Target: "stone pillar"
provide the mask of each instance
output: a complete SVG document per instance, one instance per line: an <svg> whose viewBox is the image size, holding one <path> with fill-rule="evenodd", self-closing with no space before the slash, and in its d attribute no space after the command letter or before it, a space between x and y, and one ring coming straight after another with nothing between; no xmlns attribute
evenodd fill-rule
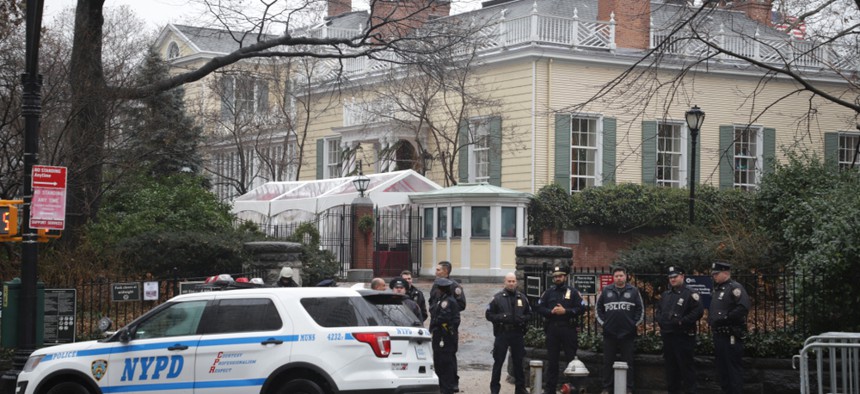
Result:
<svg viewBox="0 0 860 394"><path fill-rule="evenodd" d="M252 257L251 262L243 265L243 271L264 270L267 274L262 278L266 284L273 284L277 282L280 271L283 267L292 267L294 275L293 280L302 285L301 274L303 265L301 259L303 247L302 243L288 242L249 242L244 244L244 248Z"/></svg>
<svg viewBox="0 0 860 394"><path fill-rule="evenodd" d="M361 218L367 215L373 218L373 205L371 200L365 197L355 199L351 205L352 219L351 229L353 236L352 263L350 269L373 270L373 256L374 244L373 246L374 231L363 232L359 229L358 224Z"/></svg>
<svg viewBox="0 0 860 394"><path fill-rule="evenodd" d="M548 267L559 266L567 266L572 272L573 264L572 257L573 253L571 248L558 246L548 246L533 245L529 246L519 246L515 248L516 260L516 273L521 291L524 285L523 281L524 277L523 271L531 267L535 269L541 269L546 262Z"/></svg>

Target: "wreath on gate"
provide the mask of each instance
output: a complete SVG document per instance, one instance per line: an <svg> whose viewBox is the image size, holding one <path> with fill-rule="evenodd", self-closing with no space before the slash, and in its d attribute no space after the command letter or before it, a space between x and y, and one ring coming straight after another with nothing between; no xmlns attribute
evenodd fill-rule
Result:
<svg viewBox="0 0 860 394"><path fill-rule="evenodd" d="M365 214L359 218L357 225L358 229L362 232L366 234L372 231L374 227L375 222L371 214Z"/></svg>

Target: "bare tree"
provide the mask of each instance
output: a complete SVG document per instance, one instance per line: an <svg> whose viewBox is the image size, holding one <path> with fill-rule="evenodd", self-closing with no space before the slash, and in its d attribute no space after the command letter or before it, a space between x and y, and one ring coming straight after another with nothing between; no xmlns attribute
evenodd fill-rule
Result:
<svg viewBox="0 0 860 394"><path fill-rule="evenodd" d="M70 69L72 115L66 139L70 154L65 161L70 165L67 227L72 233L97 213L103 178L103 160L109 132L109 108L114 101L140 98L187 83L199 80L220 69L243 60L254 58L318 58L341 59L366 57L376 58L387 52L406 53L431 50L423 42L448 33L426 29L420 37L410 34L438 5L435 1L411 2L406 6L393 6L390 2L372 1L367 22L361 32L347 38L318 38L291 34L297 23L305 23L307 12L321 3L274 1L264 3L258 16L250 15L238 1L204 2L214 13L217 21L235 37L238 47L235 51L212 59L197 69L187 71L146 86L128 86L113 84L106 78L104 43L105 33L104 0L78 0L75 12L74 37ZM273 36L268 34L276 30L282 32Z"/></svg>

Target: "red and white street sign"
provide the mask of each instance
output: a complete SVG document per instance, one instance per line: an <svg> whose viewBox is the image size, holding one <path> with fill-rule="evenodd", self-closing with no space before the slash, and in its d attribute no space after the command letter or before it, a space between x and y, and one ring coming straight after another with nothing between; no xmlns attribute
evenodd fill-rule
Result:
<svg viewBox="0 0 860 394"><path fill-rule="evenodd" d="M66 187L67 171L66 167L50 166L38 166L33 166L32 177L33 196L31 205L29 227L37 229L63 230L65 225L66 207Z"/></svg>

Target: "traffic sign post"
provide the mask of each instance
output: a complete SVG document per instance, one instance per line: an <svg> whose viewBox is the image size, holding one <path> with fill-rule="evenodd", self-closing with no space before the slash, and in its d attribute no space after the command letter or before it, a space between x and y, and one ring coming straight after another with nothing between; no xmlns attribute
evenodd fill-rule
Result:
<svg viewBox="0 0 860 394"><path fill-rule="evenodd" d="M35 165L32 172L32 181L33 195L29 221L29 228L53 230L63 230L65 224L66 202L66 184L67 174L66 167Z"/></svg>

